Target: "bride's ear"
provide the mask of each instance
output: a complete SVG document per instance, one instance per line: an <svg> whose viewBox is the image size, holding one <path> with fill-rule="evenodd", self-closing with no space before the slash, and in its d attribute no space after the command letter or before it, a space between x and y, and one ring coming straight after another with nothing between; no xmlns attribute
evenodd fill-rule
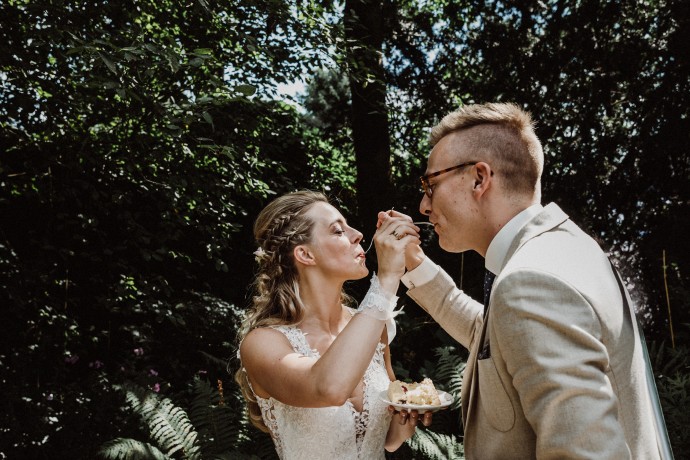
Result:
<svg viewBox="0 0 690 460"><path fill-rule="evenodd" d="M297 245L293 250L293 256L296 262L307 266L316 264L315 258L309 248L305 245Z"/></svg>

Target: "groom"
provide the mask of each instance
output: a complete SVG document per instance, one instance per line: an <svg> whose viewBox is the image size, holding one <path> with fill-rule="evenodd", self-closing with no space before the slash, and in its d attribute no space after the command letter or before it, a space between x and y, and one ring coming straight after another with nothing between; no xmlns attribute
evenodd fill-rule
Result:
<svg viewBox="0 0 690 460"><path fill-rule="evenodd" d="M580 458L585 459L659 459L649 394L645 385L645 363L634 320L626 306L610 262L594 240L587 235L555 204L540 205L543 151L529 114L512 104L469 105L446 116L432 131L427 173L421 180L425 192L419 209L434 225L441 248L452 253L473 250L485 257L486 274L484 306L463 293L446 273L425 256L419 245L408 246L406 253L407 274L403 278L410 297L426 310L448 333L470 351L461 394L465 453L468 459Z"/></svg>

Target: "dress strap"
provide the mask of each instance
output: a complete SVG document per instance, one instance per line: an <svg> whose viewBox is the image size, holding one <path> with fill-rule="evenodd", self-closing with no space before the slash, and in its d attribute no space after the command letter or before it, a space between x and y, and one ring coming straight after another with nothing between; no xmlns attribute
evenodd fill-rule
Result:
<svg viewBox="0 0 690 460"><path fill-rule="evenodd" d="M318 351L310 348L305 335L297 326L286 326L283 325L279 326L271 326L276 330L284 334L292 346L293 350L306 356L319 358L320 356Z"/></svg>

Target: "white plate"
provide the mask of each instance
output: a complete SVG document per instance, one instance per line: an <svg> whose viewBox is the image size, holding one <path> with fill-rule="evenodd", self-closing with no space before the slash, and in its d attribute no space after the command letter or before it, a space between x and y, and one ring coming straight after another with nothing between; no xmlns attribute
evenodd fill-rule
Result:
<svg viewBox="0 0 690 460"><path fill-rule="evenodd" d="M416 410L420 413L433 412L446 408L452 404L453 400L453 395L443 391L438 391L439 397L441 401L441 405L426 405L406 404L394 403L388 400L387 394L387 390L386 390L379 393L380 399L389 405L393 406L398 410L408 410L406 411Z"/></svg>

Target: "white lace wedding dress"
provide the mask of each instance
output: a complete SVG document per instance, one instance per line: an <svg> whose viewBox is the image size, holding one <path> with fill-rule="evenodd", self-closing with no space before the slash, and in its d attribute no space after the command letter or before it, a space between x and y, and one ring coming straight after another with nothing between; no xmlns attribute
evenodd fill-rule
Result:
<svg viewBox="0 0 690 460"><path fill-rule="evenodd" d="M387 389L390 381L385 366L383 354L384 345L380 342L364 375L363 405L362 412L357 412L350 401L339 407L305 408L286 405L272 398L264 399L255 395L262 412L263 421L270 430L280 460L385 460L384 445L390 421L387 405L378 396L380 392ZM306 356L320 358L318 351L310 349L305 336L297 326L276 326L275 329L283 333L288 339L295 351Z"/></svg>

